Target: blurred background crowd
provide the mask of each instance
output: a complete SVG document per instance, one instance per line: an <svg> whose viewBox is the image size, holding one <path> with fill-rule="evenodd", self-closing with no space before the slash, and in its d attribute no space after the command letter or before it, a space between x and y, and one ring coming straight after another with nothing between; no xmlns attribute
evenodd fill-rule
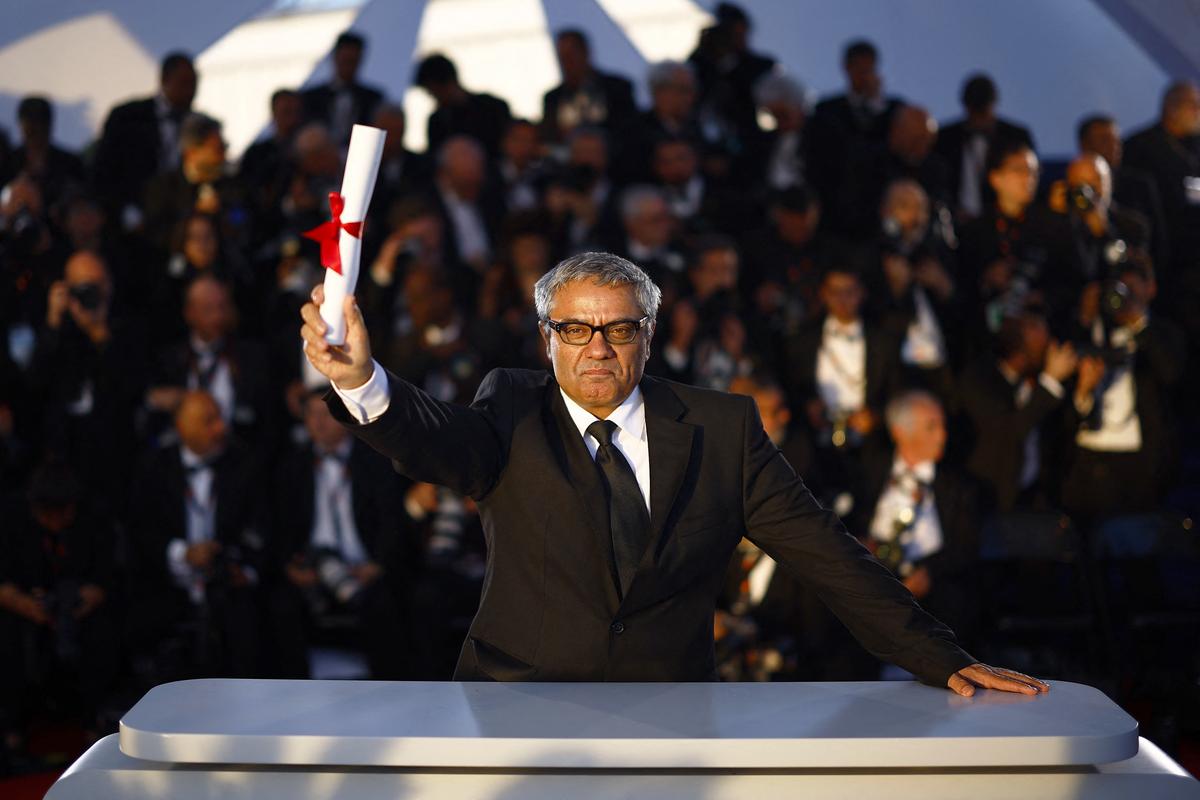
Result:
<svg viewBox="0 0 1200 800"><path fill-rule="evenodd" d="M301 356L298 309L322 275L317 245L301 234L328 219L352 124L373 124L389 133L365 229L359 297L380 363L438 398L467 404L491 367L547 367L530 289L560 258L589 249L619 253L646 269L664 290L648 373L755 397L767 432L811 489L977 657L1047 678L1088 681L1104 689L1144 722L1146 734L1173 753L1200 729L1200 555L1192 521L1200 508L1200 420L1195 356L1200 345L1200 87L1187 81L1144 88L1161 97L1159 118L1132 131L1110 116L1079 107L1075 157L1043 164L1032 131L1004 115L1001 88L985 73L963 75L960 118L936 122L916 98L888 93L885 56L868 40L845 43L843 92L819 99L752 44L752 21L737 5L721 3L687 61L656 62L645 75L614 75L595 68L587 31L562 29L553 38L562 82L545 95L540 119L515 118L504 99L471 90L445 55L424 56L412 77L434 104L423 153L404 148L405 108L357 77L369 41L350 31L336 39L329 83L273 93L270 128L234 161L218 120L191 109L200 76L188 53L162 59L159 92L112 108L96 141L80 154L54 144L54 97L22 98L11 135L0 138L0 478L0 717L6 769L27 764L30 732L42 718L71 719L91 736L102 734L151 685L196 676L448 679L478 598L487 553L471 499L401 477L332 419L322 398L328 388ZM729 680L856 680L892 675L854 643L822 603L746 540L737 550L714 623L722 675ZM632 81L645 81L651 105L638 106Z"/></svg>

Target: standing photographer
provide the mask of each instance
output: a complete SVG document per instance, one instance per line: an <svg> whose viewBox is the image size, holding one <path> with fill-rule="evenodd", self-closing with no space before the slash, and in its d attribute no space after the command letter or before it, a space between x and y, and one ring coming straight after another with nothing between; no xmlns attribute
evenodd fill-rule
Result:
<svg viewBox="0 0 1200 800"><path fill-rule="evenodd" d="M1151 511L1158 508L1178 460L1178 439L1171 406L1171 390L1185 372L1184 338L1170 321L1150 315L1149 306L1158 291L1152 264L1145 252L1133 251L1109 280L1084 294L1080 317L1093 347L1084 351L1068 417L1074 443L1062 489L1062 505L1071 513L1083 517Z"/></svg>

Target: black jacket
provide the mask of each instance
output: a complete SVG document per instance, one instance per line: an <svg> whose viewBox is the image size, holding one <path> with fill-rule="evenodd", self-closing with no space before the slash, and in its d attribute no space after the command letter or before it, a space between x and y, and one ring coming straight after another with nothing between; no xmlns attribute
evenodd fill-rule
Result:
<svg viewBox="0 0 1200 800"><path fill-rule="evenodd" d="M455 679L574 681L691 681L715 679L713 612L731 554L743 535L818 590L827 604L870 650L939 685L974 660L956 645L949 630L922 611L905 590L842 526L833 514L821 508L767 438L751 399L645 377L642 381L651 464L651 540L628 593L620 599L612 565L607 505L600 475L566 409L558 385L547 372L504 369L488 374L471 408L441 403L392 376L390 406L377 421L352 428L358 436L394 460L397 469L411 478L445 485L477 500L489 551L482 599L460 657ZM341 402L332 394L326 399L339 420L352 422Z"/></svg>

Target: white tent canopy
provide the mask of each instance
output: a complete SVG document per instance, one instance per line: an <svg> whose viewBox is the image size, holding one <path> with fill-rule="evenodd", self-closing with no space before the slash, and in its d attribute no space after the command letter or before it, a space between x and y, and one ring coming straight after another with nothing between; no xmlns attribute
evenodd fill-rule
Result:
<svg viewBox="0 0 1200 800"><path fill-rule="evenodd" d="M598 65L633 77L645 102L644 75L647 62L688 56L716 0L285 0L250 2L163 3L159 0L62 0L10 9L0 41L0 124L11 127L16 101L25 94L42 93L56 100L58 140L77 148L91 140L112 104L154 90L158 59L175 48L195 53L201 77L196 107L223 119L235 155L266 125L269 94L277 88L315 82L328 78L328 51L338 33L351 27L369 38L363 78L404 103L409 112L408 145L421 148L429 100L409 86L415 61L434 51L453 58L467 87L505 97L519 116L538 117L541 95L559 80L552 47L552 31L576 26L590 33ZM754 21L753 47L777 57L783 67L820 95L841 90L840 50L849 39L866 36L879 46L888 90L925 105L941 120L959 115L958 91L965 75L981 69L994 76L1001 90L1001 113L1031 125L1042 150L1054 156L1070 153L1078 117L1097 110L1112 114L1129 130L1155 117L1162 90L1172 77L1200 77L1200 6L1168 0L1012 0L1003 4L957 0L741 0Z"/></svg>

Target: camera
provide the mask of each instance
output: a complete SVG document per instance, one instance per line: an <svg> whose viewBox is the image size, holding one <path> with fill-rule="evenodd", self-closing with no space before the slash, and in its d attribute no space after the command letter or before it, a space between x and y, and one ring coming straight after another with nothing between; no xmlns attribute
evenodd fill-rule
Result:
<svg viewBox="0 0 1200 800"><path fill-rule="evenodd" d="M99 283L80 283L70 286L68 290L70 297L74 298L82 308L88 311L96 311L103 304L103 290Z"/></svg>
<svg viewBox="0 0 1200 800"><path fill-rule="evenodd" d="M1068 186L1066 190L1066 206L1069 213L1085 214L1094 210L1097 204L1096 194L1092 187L1086 184L1074 186Z"/></svg>

